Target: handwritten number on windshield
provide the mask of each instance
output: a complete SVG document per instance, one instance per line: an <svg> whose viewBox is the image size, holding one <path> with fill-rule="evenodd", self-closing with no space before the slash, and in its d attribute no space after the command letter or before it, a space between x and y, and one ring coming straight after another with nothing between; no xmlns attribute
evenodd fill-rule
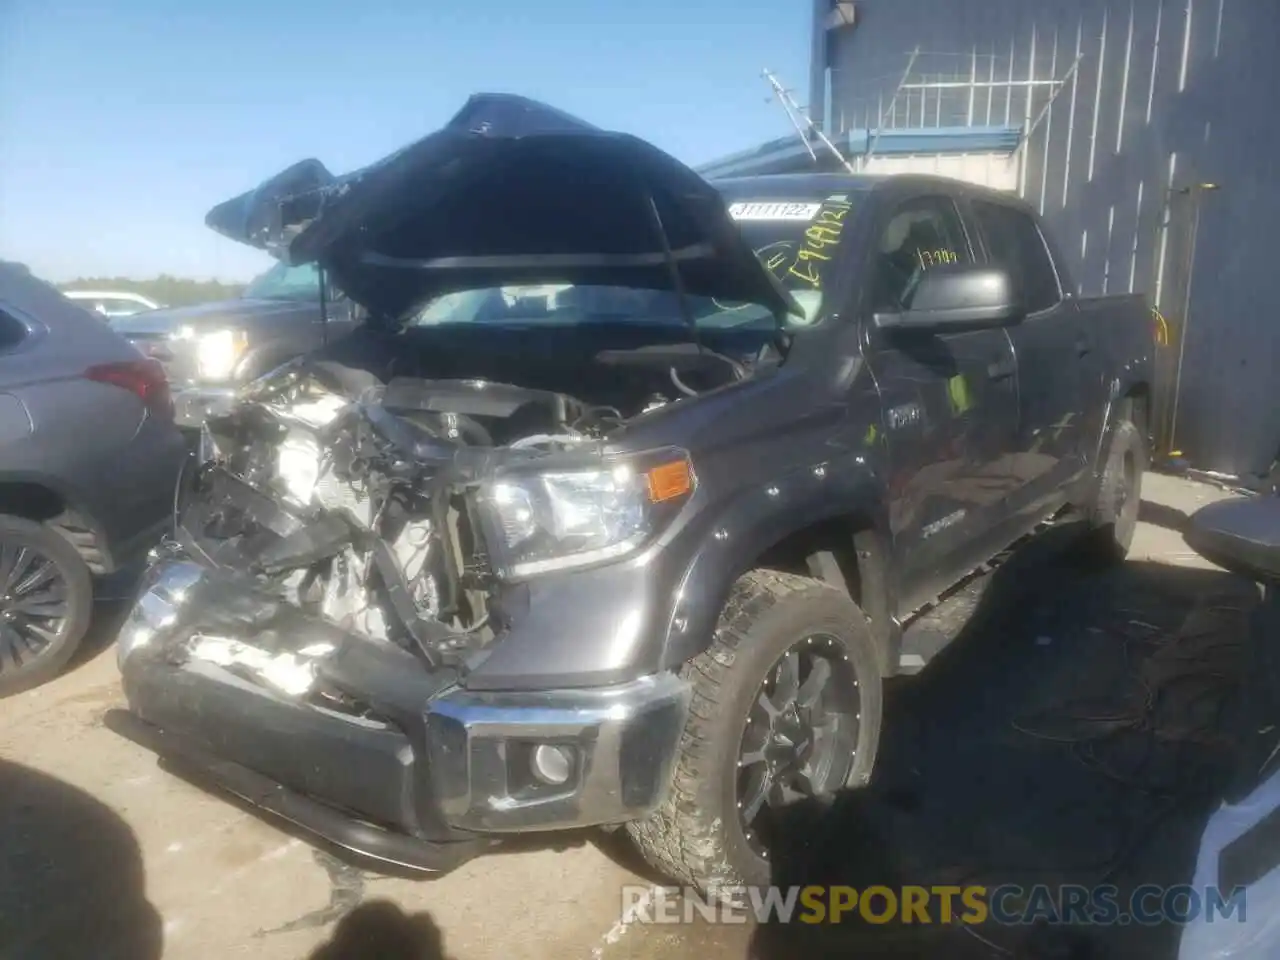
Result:
<svg viewBox="0 0 1280 960"><path fill-rule="evenodd" d="M806 229L803 241L786 273L817 290L821 282L820 268L822 263L831 259L842 232L845 218L851 206L847 200L827 199L823 204L813 223Z"/></svg>

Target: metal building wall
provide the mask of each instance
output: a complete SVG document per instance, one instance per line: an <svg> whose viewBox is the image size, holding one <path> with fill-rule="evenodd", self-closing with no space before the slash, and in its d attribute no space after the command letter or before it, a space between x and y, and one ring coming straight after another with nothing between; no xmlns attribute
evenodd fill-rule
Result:
<svg viewBox="0 0 1280 960"><path fill-rule="evenodd" d="M1007 155L987 153L968 153L959 155L917 154L898 156L870 156L861 169L870 174L887 174L910 173L947 177L999 190L1017 190L1019 165L1016 159Z"/></svg>
<svg viewBox="0 0 1280 960"><path fill-rule="evenodd" d="M810 103L820 104L831 128L1008 123L1032 130L1022 147L1018 191L1041 210L1072 258L1082 295L1137 290L1151 295L1168 327L1168 343L1158 347L1157 432L1165 451L1180 449L1195 466L1234 475L1265 473L1280 445L1280 332L1270 230L1280 219L1278 91L1280 87L1280 3L1275 0L859 0L856 26L826 31L816 2L814 56L830 70L813 70ZM907 75L909 52L920 50Z"/></svg>

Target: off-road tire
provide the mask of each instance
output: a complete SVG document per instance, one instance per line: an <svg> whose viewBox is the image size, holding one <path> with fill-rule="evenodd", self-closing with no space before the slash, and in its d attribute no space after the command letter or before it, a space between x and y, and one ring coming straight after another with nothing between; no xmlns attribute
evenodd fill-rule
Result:
<svg viewBox="0 0 1280 960"><path fill-rule="evenodd" d="M1086 515L1088 529L1080 544L1083 557L1100 564L1107 565L1123 562L1129 553L1139 517L1142 481L1147 464L1146 443L1140 430L1131 420L1121 419L1114 427L1094 499Z"/></svg>
<svg viewBox="0 0 1280 960"><path fill-rule="evenodd" d="M846 784L853 788L868 782L876 759L882 713L881 675L865 613L842 591L814 579L768 570L755 570L741 577L732 588L709 649L685 665L681 674L692 684L693 694L667 801L648 818L627 824L630 836L649 865L668 878L710 894L716 887L769 884L771 863L750 848L737 809L737 758L748 710L770 668L794 644L817 633L833 637L846 649L861 698L856 760Z"/></svg>
<svg viewBox="0 0 1280 960"><path fill-rule="evenodd" d="M7 660L0 664L0 698L32 688L49 680L60 672L77 650L90 624L93 604L93 583L91 574L84 560L67 539L47 526L16 516L0 514L0 543L26 546L53 563L67 587L67 613L59 636L32 659L16 666Z"/></svg>

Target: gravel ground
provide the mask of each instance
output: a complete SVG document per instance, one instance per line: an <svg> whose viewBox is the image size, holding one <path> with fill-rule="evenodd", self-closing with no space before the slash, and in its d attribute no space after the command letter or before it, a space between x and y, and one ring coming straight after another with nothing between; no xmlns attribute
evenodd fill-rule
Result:
<svg viewBox="0 0 1280 960"><path fill-rule="evenodd" d="M338 862L236 807L158 769L154 757L104 728L103 716L122 704L113 652L100 636L88 656L58 681L0 704L0 956L193 960L213 956L300 960L334 935L335 922L359 903L414 915L418 948L367 956L424 958L444 955L461 960L571 958L743 958L753 931L745 926L699 924L676 927L628 923L620 916L623 884L646 884L623 846L590 835L525 845L474 862L431 882L379 878ZM1146 483L1147 513L1130 563L1118 573L1088 576L1049 560L1027 576L1041 587L1005 601L998 621L891 696L891 732L876 793L886 810L863 812L843 804L834 823L871 822L905 883L944 864L973 872L1004 870L990 852L1003 845L1038 863L1052 863L1092 834L1087 798L1099 789L1095 776L1053 744L1033 750L1010 723L1031 705L1051 705L1093 678L1116 673L1117 632L1133 640L1136 622L1174 633L1212 597L1247 597L1250 591L1191 555L1175 528L1179 515L1224 495L1213 488L1153 475ZM995 775L957 792L952 769L958 756L972 773L989 769L994 756L1006 771L1026 762L1019 787ZM829 843L822 875L847 877L853 864L867 868L864 844ZM1046 799L1033 783L1054 783L1057 804L1010 802L1020 789ZM759 955L795 955L776 938L760 940ZM961 938L976 956L997 955L974 938ZM1239 628L1229 615L1210 626L1223 635ZM1198 811L1183 826L1190 837L1203 817ZM109 634L113 611L106 608L100 633ZM1099 802L1113 811L1121 801L1111 794ZM1022 816L1029 807L1050 812L1037 818ZM1179 864L1187 856L1185 837L1176 850Z"/></svg>

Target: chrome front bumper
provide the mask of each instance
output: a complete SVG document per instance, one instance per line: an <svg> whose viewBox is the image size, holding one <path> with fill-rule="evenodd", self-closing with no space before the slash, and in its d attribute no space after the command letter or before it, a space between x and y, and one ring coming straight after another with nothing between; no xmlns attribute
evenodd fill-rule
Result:
<svg viewBox="0 0 1280 960"><path fill-rule="evenodd" d="M415 659L406 671L403 651L353 636L347 642L376 669L339 674L321 658L315 669L353 699L376 706L381 726L257 685L203 660L176 661L162 655L167 646L185 640L184 611L204 573L195 563L169 560L156 565L120 634L118 657L131 713L178 743L195 743L219 765L241 767L278 789L346 812L353 821L378 824L391 832L430 843L472 837L612 824L644 817L665 800L691 695L687 682L668 672L604 688L511 693L467 691L464 678L433 675ZM545 757L559 757L561 777L546 777ZM288 645L301 651L315 638L300 635ZM313 831L332 838L333 829L312 826ZM359 784L352 783L353 765L359 765Z"/></svg>
<svg viewBox="0 0 1280 960"><path fill-rule="evenodd" d="M444 818L454 827L480 833L522 832L616 823L644 817L665 800L690 699L690 686L673 674L664 673L614 687L529 694L472 693L457 687L426 704L428 762L438 775L441 791L437 798ZM533 769L535 749L542 746L558 748L567 760L568 779L559 787L540 782Z"/></svg>

